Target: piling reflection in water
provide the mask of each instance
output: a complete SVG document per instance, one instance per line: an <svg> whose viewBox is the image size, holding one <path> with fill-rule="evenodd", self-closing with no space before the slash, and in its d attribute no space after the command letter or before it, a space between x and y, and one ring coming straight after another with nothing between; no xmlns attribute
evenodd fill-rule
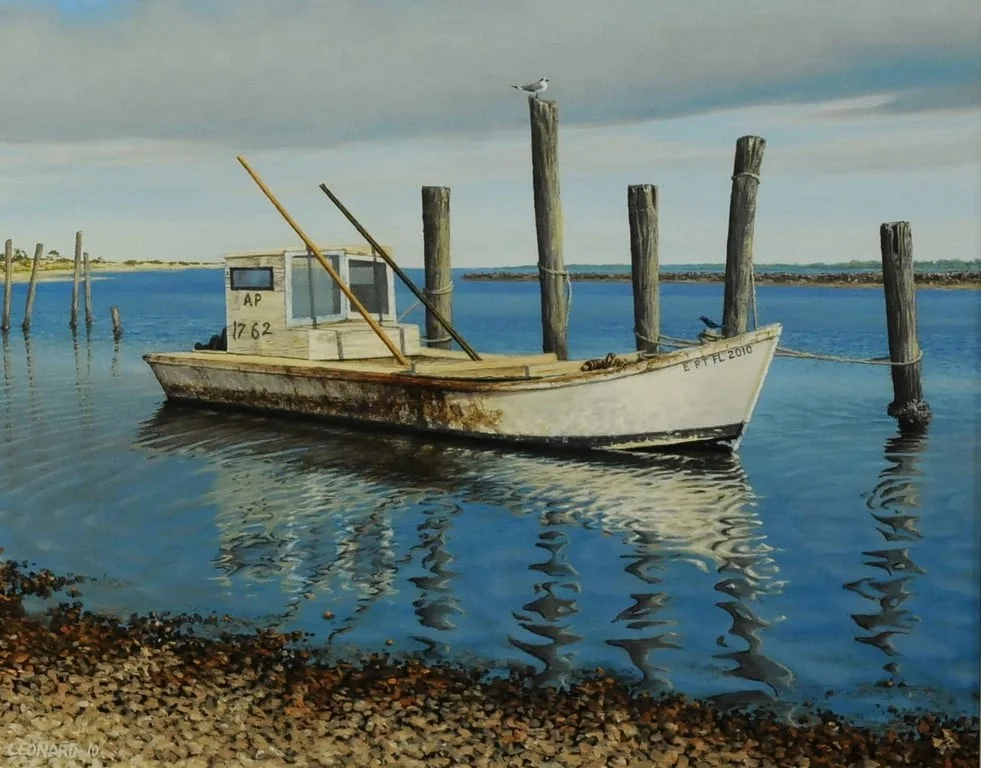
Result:
<svg viewBox="0 0 981 768"><path fill-rule="evenodd" d="M419 595L413 602L414 611L423 630L434 630L443 633L455 630L454 616L463 614L463 609L459 600L453 593L453 580L458 574L451 569L454 558L447 545L452 532L454 519L462 510L458 504L435 500L421 505L424 519L417 527L419 541L410 551L425 553L420 562L427 572L422 576L415 576L408 578L419 591ZM439 648L444 654L449 650L440 637L431 633L421 632L411 637L423 645L427 654L431 654Z"/></svg>
<svg viewBox="0 0 981 768"><path fill-rule="evenodd" d="M642 675L640 684L650 689L663 691L672 688L665 666L655 666L649 656L657 649L680 649L679 637L675 632L659 631L663 627L675 625L676 621L658 616L668 603L670 599L666 591L650 591L663 580L657 573L664 568L664 557L657 535L641 526L632 526L630 540L631 554L623 556L630 561L625 568L626 572L641 581L643 592L633 592L629 596L633 603L621 611L612 621L620 623L630 633L625 637L605 640L607 644L622 649Z"/></svg>
<svg viewBox="0 0 981 768"><path fill-rule="evenodd" d="M13 414L14 400L14 379L12 355L9 338L9 332L0 333L0 349L2 349L3 361L4 387L4 401L5 405L4 412L4 430L14 430L14 418Z"/></svg>
<svg viewBox="0 0 981 768"><path fill-rule="evenodd" d="M534 548L544 555L525 564L534 581L530 594L512 608L513 628L504 631L509 644L535 661L539 681L562 681L574 667L575 649L585 636L614 632L602 642L623 652L650 688L668 687L669 658L656 663L652 656L683 647L685 630L672 615L670 591L659 582L666 565L690 561L704 573L718 572L717 588L727 599L715 603L731 620L730 635L748 646L716 655L734 665L724 676L761 683L777 691L791 677L788 669L764 656L761 637L768 623L757 616L754 602L780 587L753 503L753 495L739 462L730 456L708 455L599 458L545 456L404 437L383 436L166 405L141 428L137 447L149 453L202 458L214 473L214 488L206 500L215 505L221 545L215 563L227 577L243 572L250 580L279 580L297 605L305 594L350 592L357 595L357 607L335 619L330 639L355 627L362 612L395 590L399 575L421 566L422 573L405 579L415 592L411 603L420 631L410 636L430 652L449 647L456 621L481 594L458 594L458 565L449 545L456 529L459 545L480 552L482 547L465 541L463 505L486 504L539 524ZM598 623L580 612L579 598L584 589L569 535L585 528L620 538L619 565L637 585ZM411 522L413 543L399 559L399 531Z"/></svg>
<svg viewBox="0 0 981 768"><path fill-rule="evenodd" d="M881 651L888 659L883 668L890 676L888 684L902 682L902 673L898 659L901 654L892 641L895 636L908 634L919 619L903 606L913 594L910 589L917 574L924 573L911 557L911 545L920 539L919 516L913 513L920 508L919 460L926 447L927 440L925 432L892 436L885 442L884 457L888 466L880 472L879 481L865 500L876 528L886 544L883 548L862 552L867 559L865 565L883 572L882 577L867 576L843 586L878 605L878 612L852 614L852 619L864 633L855 637L857 642L872 645Z"/></svg>
<svg viewBox="0 0 981 768"><path fill-rule="evenodd" d="M532 682L565 681L574 667L571 655L563 649L582 640L582 636L570 630L570 619L579 612L575 596L582 591L578 573L569 561L568 551L568 535L561 529L574 523L568 512L553 502L545 501L545 508L539 520L545 529L539 533L535 546L548 553L547 560L530 564L528 569L545 576L545 580L534 584L535 599L523 605L523 611L536 614L538 618L515 612L513 616L523 630L545 640L544 643L523 641L509 633L507 642L542 663L542 669Z"/></svg>
<svg viewBox="0 0 981 768"><path fill-rule="evenodd" d="M723 578L714 588L729 598L716 604L732 618L729 634L746 643L746 648L717 654L717 658L733 662L736 666L726 671L727 675L764 684L777 697L793 682L793 675L788 668L763 654L761 632L771 626L770 622L760 617L753 608L765 595L778 593L783 585L776 578L777 569L771 554L772 548L768 546L759 531L759 521L755 517L733 514L726 517L727 526L723 532L726 542L724 562L718 569ZM719 703L746 704L756 702L766 692L744 690L721 695L716 698ZM726 639L721 637L717 644L729 647Z"/></svg>

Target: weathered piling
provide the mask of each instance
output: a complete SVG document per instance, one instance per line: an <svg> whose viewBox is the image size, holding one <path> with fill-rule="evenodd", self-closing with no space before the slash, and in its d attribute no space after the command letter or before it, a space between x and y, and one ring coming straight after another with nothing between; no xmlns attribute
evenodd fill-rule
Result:
<svg viewBox="0 0 981 768"><path fill-rule="evenodd" d="M754 227L761 167L766 142L763 138L755 136L744 136L737 139L732 179L727 241L723 317L723 334L728 337L746 332L751 307L755 318L755 305L753 277L753 249Z"/></svg>
<svg viewBox="0 0 981 768"><path fill-rule="evenodd" d="M914 277L911 228L907 221L880 224L880 243L888 339L894 397L887 410L888 414L896 418L902 430L920 430L928 424L932 414L929 406L923 398L921 379L921 354L917 338L916 295Z"/></svg>
<svg viewBox="0 0 981 768"><path fill-rule="evenodd" d="M84 295L85 323L86 327L91 327L93 322L91 288L91 274L89 256L87 250L83 255L84 287Z"/></svg>
<svg viewBox="0 0 981 768"><path fill-rule="evenodd" d="M628 190L628 214L630 237L631 267L634 313L634 331L637 351L656 354L659 350L659 266L658 243L658 191L655 185L629 185Z"/></svg>
<svg viewBox="0 0 981 768"><path fill-rule="evenodd" d="M43 243L37 243L33 260L31 273L25 305L25 314L22 323L22 328L25 333L30 330L34 299L35 298L37 277L39 264L43 251Z"/></svg>
<svg viewBox="0 0 981 768"><path fill-rule="evenodd" d="M117 306L113 305L110 310L113 328L113 338L118 341L122 337L123 333L119 310Z"/></svg>
<svg viewBox="0 0 981 768"><path fill-rule="evenodd" d="M422 205L425 288L426 294L433 306L447 321L452 322L452 284L450 246L450 191L449 187L422 186ZM452 339L432 311L426 308L426 331L427 347L451 349Z"/></svg>
<svg viewBox="0 0 981 768"><path fill-rule="evenodd" d="M0 331L7 332L10 327L10 323L12 292L13 253L12 240L8 238L5 243L5 269L4 298L2 316L2 320L0 320Z"/></svg>
<svg viewBox="0 0 981 768"><path fill-rule="evenodd" d="M82 244L82 232L77 230L75 237L73 280L70 320L69 324L72 329L77 328L78 316L78 300L81 266Z"/></svg>
<svg viewBox="0 0 981 768"><path fill-rule="evenodd" d="M531 136L533 188L538 251L538 263L541 297L541 310L544 352L554 352L561 361L568 358L567 340L568 322L568 272L564 269L563 252L563 228L558 168L558 103L529 97Z"/></svg>

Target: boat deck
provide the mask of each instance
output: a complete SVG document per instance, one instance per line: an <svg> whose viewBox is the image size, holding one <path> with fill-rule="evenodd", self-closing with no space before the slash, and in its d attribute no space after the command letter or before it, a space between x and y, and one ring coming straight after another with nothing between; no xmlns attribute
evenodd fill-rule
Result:
<svg viewBox="0 0 981 768"><path fill-rule="evenodd" d="M471 380L505 380L549 378L578 373L582 370L583 360L559 361L554 353L523 355L482 354L479 361L471 360L465 353L454 350L425 350L409 357L411 367L405 367L392 357L369 358L350 360L308 360L300 358L228 353L224 351L202 350L156 354L157 359L190 364L198 361L228 365L257 365L288 368L301 368L385 374L400 373L423 377Z"/></svg>

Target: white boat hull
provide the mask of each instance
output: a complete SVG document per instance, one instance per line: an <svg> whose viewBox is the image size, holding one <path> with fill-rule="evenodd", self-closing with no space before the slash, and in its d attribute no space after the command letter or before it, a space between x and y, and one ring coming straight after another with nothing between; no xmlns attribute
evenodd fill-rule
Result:
<svg viewBox="0 0 981 768"><path fill-rule="evenodd" d="M382 427L552 447L631 451L694 443L714 443L735 450L753 411L779 340L781 326L771 325L733 338L717 340L645 360L633 355L620 367L582 372L574 363L564 374L505 378L417 374L382 361L372 365L261 358L209 351L152 354L145 357L169 400L301 414Z"/></svg>

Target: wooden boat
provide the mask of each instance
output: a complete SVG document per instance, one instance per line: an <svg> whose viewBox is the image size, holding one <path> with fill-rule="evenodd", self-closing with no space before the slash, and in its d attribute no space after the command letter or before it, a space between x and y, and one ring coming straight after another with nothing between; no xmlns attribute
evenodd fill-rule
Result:
<svg viewBox="0 0 981 768"><path fill-rule="evenodd" d="M753 412L782 331L778 324L658 355L626 354L591 360L559 361L554 354L516 355L477 355L413 285L393 261L387 250L371 238L324 186L320 185L369 241L372 247L341 246L321 249L305 235L241 158L238 158L305 242L306 248L237 254L226 256L226 348L147 354L145 358L169 400L316 416L373 427L538 446L594 450L637 451L707 443L735 451ZM418 326L399 322L396 311L393 272L403 278L465 351L423 347Z"/></svg>

